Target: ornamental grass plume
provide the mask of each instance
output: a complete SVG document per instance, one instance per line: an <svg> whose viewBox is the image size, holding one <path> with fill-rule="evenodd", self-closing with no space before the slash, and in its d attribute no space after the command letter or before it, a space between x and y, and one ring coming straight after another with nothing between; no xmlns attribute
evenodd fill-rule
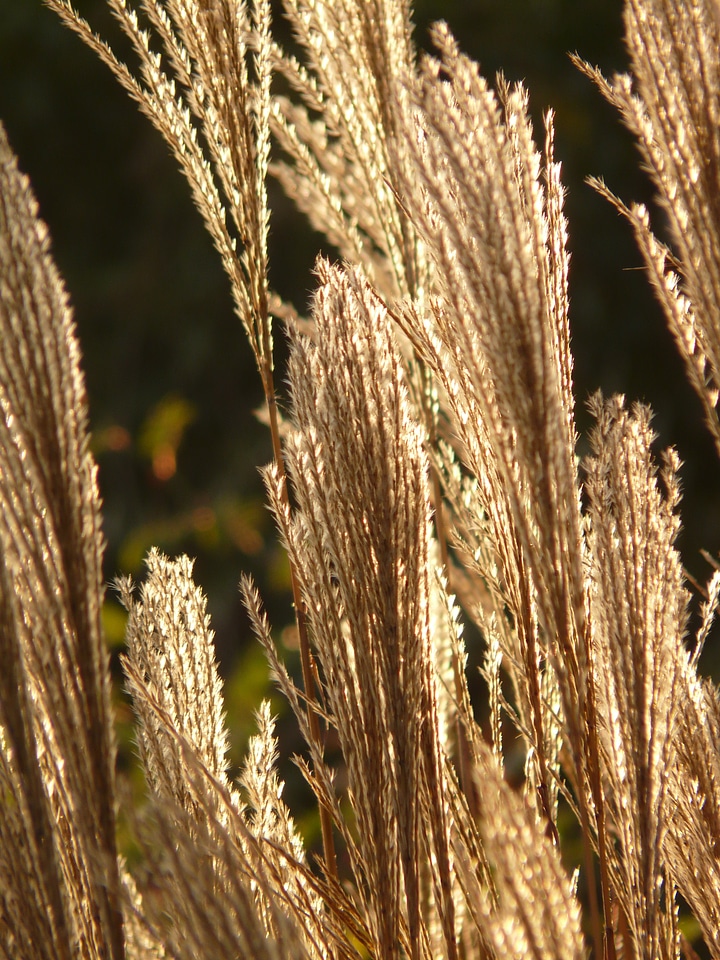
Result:
<svg viewBox="0 0 720 960"><path fill-rule="evenodd" d="M274 459L263 471L269 506L289 559L302 665L298 679L284 665L255 583L244 575L240 588L251 623L306 744L297 762L318 803L323 851L311 854L282 795L274 717L264 701L238 779L230 775L223 695L206 604L189 559L149 552L144 582L115 581L129 619L122 663L147 793L143 809L122 809L134 832L132 870L115 838L120 805L109 662L101 627L103 541L78 344L68 303L32 193L0 128L0 780L0 954L13 960L269 958L420 960L694 958L691 920L711 955L720 956L720 709L717 687L697 670L720 596L720 572L713 575L697 612L680 557L680 463L674 450L655 455L650 409L618 397L591 397L590 453L579 463L568 291L567 223L551 112L537 146L523 86L488 82L442 23L432 29L435 55L418 57L406 0L285 0L298 51L290 55L273 39L269 0L107 0L135 54L129 68L66 0L46 2L102 58L165 139L183 172L224 266L264 386ZM625 0L631 75L608 79L578 59L636 136L670 226L666 242L651 234L648 213L595 184L629 219L718 447L720 257L719 22L714 1ZM267 177L271 174L340 253L338 263L318 258L310 316L301 318L269 289ZM465 623L481 634L489 722L478 723L466 673ZM291 348L282 414L276 393L272 330L280 319ZM522 749L522 776L507 774L513 736ZM570 818L581 841L579 856L565 842Z"/></svg>

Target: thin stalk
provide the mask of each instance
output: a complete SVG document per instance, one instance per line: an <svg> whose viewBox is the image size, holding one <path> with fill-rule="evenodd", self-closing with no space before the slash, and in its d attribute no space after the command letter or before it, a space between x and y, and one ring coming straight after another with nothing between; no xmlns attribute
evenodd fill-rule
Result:
<svg viewBox="0 0 720 960"><path fill-rule="evenodd" d="M317 713L314 706L317 702L311 651L308 637L306 608L301 594L300 586L292 560L289 558L292 594L299 639L302 673L308 721L312 738L322 753L323 749L321 732ZM274 391L273 374L268 360L261 372L268 412L274 460L281 480L281 498L284 505L289 508L289 499L287 477L281 443L277 402ZM318 806L319 811L323 848L325 871L332 880L338 882L337 862L330 811L320 802ZM264 336L268 325L264 323L263 328ZM264 356L270 357L269 351Z"/></svg>
<svg viewBox="0 0 720 960"><path fill-rule="evenodd" d="M577 786L578 800L578 807L580 815L583 856L583 861L588 889L588 898L590 910L590 920L594 950L593 954L596 960L603 960L605 953L603 946L604 942L598 900L598 894L594 868L594 859L592 845L590 839L590 821L587 800L584 794L583 771L579 766L577 770L579 778ZM605 900L605 890L601 880L603 903ZM613 949L612 957L608 956L604 960L615 960ZM607 950L607 926L604 934L606 934L605 945ZM591 772L590 777L592 783L593 778Z"/></svg>
<svg viewBox="0 0 720 960"><path fill-rule="evenodd" d="M597 727L592 668L588 654L586 682L577 685L581 701L579 715L583 718L583 727L579 729L574 710L566 711L572 750L576 757L575 772L577 777L576 786L583 852L583 862L587 883L594 957L598 960L617 960L612 923L612 900L610 895L604 803L601 785L598 748L596 735ZM591 830L589 806L585 790L585 777L587 773L595 814L595 828L598 840L598 855L600 874L600 894L602 901L604 924L601 920L597 886L594 867L594 852L591 840Z"/></svg>
<svg viewBox="0 0 720 960"><path fill-rule="evenodd" d="M556 621L559 628L558 645L561 655L574 678L574 685L579 701L579 705L564 703L569 737L574 763L583 852L583 863L587 880L591 930L595 960L617 960L611 923L610 885L607 865L604 804L601 786L597 736L597 720L594 697L594 683L590 650L589 632L582 607L575 603L576 623L584 657L585 670L581 670L576 658L570 623L566 614L561 613ZM588 797L586 793L586 772L588 778L594 807L601 880L601 894L605 926L603 931L594 866L594 853L591 837L591 821ZM567 612L566 585L560 581L561 594L555 598L555 609ZM567 688L562 697L566 701L568 693Z"/></svg>
<svg viewBox="0 0 720 960"><path fill-rule="evenodd" d="M458 715L455 722L457 749L457 759L461 786L473 819L478 821L479 811L476 789L472 779L470 734ZM448 540L446 526L442 508L443 504L440 478L436 465L431 461L430 474L436 534L440 551L441 563L447 581L450 576ZM435 449L437 441L437 434L430 393L424 391L424 410L428 440L431 450ZM455 698L458 705L462 703L463 695L461 679L462 670L457 653L453 648L452 659ZM419 359L422 379L431 387L431 374Z"/></svg>
<svg viewBox="0 0 720 960"><path fill-rule="evenodd" d="M590 682L586 704L588 718L587 733L587 741L590 763L590 782L596 814L596 823L598 839L598 853L601 891L605 921L605 947L604 952L605 960L616 960L616 952L613 927L611 922L612 912L611 889L608 866L607 841L605 823L604 803L600 778L599 758L595 733L597 726L592 680L592 673L589 677Z"/></svg>
<svg viewBox="0 0 720 960"><path fill-rule="evenodd" d="M609 912L607 862L604 855L605 830L603 801L599 778L599 761L595 736L596 722L593 694L594 690L589 651L585 648L587 671L582 675L573 657L568 624L564 621L558 645L572 667L575 680L574 686L580 702L578 706L567 702L567 689L563 690L564 709L567 720L571 759L570 769L573 773L580 820L583 863L587 885L594 960L616 960L612 930L608 936ZM605 937L603 933L594 865L594 851L591 839L591 820L586 785L586 774L589 781L595 812L595 826L598 837L602 895L605 923ZM583 626L578 631L583 636ZM563 602L560 608L567 608Z"/></svg>
<svg viewBox="0 0 720 960"><path fill-rule="evenodd" d="M522 616L525 624L524 637L525 672L528 680L529 698L531 703L536 755L538 764L539 780L537 791L543 813L546 820L546 833L556 847L559 847L559 835L550 807L548 786L550 777L545 752L544 731L541 704L540 673L537 646L530 601L527 591L523 589L522 596L523 609ZM522 584L525 578L520 577Z"/></svg>

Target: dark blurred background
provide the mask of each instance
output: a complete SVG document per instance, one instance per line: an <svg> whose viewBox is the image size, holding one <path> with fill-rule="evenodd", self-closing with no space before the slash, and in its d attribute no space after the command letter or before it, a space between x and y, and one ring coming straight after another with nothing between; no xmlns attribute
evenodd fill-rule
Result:
<svg viewBox="0 0 720 960"><path fill-rule="evenodd" d="M287 566L264 508L257 468L271 459L267 431L253 415L262 398L250 350L232 310L227 281L166 146L100 62L39 0L4 0L0 5L0 114L24 171L29 175L51 232L55 256L71 295L84 354L94 444L105 507L107 579L121 572L141 576L143 556L150 545L197 557L196 576L208 597L230 700L237 752L251 726L251 709L268 686L264 664L239 605L237 583L242 571L254 573L280 639L294 657ZM427 25L444 17L488 77L501 68L509 79L526 81L540 139L542 112L553 106L557 117L557 155L563 165L570 225L572 317L580 427L588 427L584 398L599 387L651 404L661 445L676 444L683 460L685 530L681 543L686 567L704 583L710 572L698 551L720 549L720 473L716 456L701 424L701 406L687 385L660 311L651 296L628 226L582 181L597 173L624 199L650 201L652 193L630 138L590 82L573 68L566 54L575 50L606 73L625 68L620 0L421 0L415 4L418 44L427 46ZM273 185L271 261L273 287L304 311L313 282L311 268L320 242ZM77 6L103 35L117 36L103 0L87 0ZM106 620L111 641L122 641L121 611L110 602Z"/></svg>

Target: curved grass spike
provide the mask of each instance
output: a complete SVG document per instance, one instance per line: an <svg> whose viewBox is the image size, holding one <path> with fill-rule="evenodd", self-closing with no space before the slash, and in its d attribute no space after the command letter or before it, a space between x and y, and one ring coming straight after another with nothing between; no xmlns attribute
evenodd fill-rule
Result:
<svg viewBox="0 0 720 960"><path fill-rule="evenodd" d="M123 960L125 954L120 881L115 833L115 746L110 699L110 673L101 620L103 545L95 464L89 451L85 392L73 319L65 290L50 253L47 229L37 216L37 205L0 125L0 664L0 916L0 955L39 958Z"/></svg>
<svg viewBox="0 0 720 960"><path fill-rule="evenodd" d="M236 310L250 342L262 382L268 412L274 459L283 478L285 473L274 379L272 324L268 302L267 238L269 221L266 181L269 160L271 55L269 0L255 0L250 17L246 5L229 0L209 4L193 0L141 0L136 9L124 0L106 0L131 43L139 63L137 75L116 57L111 47L96 34L68 0L47 0L48 5L100 56L164 138L189 183L197 207L219 253L230 282ZM291 570L293 598L299 634L308 717L313 737L321 743L311 656L305 615L295 573ZM331 821L328 811L319 808L327 873L337 876ZM283 496L287 498L287 485L283 479ZM255 79L248 73L251 60Z"/></svg>
<svg viewBox="0 0 720 960"><path fill-rule="evenodd" d="M293 162L275 161L271 169L294 201L351 262L360 263L392 314L394 304L407 297L420 307L432 289L430 259L403 200L406 186L413 178L408 136L408 112L417 78L410 5L406 0L346 0L342 3L286 0L285 5L308 68L278 50L277 67L310 110L322 115L323 136L318 136L318 122L309 123L309 111L283 96L277 96L270 126L280 145ZM439 409L432 372L414 352L409 366L408 386L420 420L424 422L429 450L437 446ZM435 528L445 575L450 576L448 533L443 515L441 482L433 461L430 466ZM470 771L470 746L461 722L456 723L457 760L468 801L473 808L475 791ZM455 697L461 702L461 664L455 659ZM352 196L363 196L362 207L352 209Z"/></svg>

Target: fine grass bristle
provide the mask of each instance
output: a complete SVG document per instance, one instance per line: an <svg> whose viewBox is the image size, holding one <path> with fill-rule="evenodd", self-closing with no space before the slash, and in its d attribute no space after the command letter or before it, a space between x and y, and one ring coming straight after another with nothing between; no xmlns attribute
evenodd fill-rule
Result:
<svg viewBox="0 0 720 960"><path fill-rule="evenodd" d="M280 749L270 702L262 701L237 782L229 773L230 736L206 599L193 579L193 561L149 551L145 581L115 580L128 616L123 666L147 802L120 811L110 669L102 629L102 535L79 349L68 301L30 190L0 126L0 955L11 960L208 960L219 957L379 960L677 960L703 949L720 956L720 696L697 666L720 600L720 572L710 578L703 605L692 599L680 552L680 462L673 449L657 455L649 408L618 397L592 396L588 455L579 462L568 281L567 221L551 111L536 135L524 86L488 82L442 22L432 28L435 56L417 56L407 0L284 0L299 54L290 56L273 38L269 0L106 0L134 50L135 68L127 67L67 0L45 1L105 62L168 143L221 258L264 388L274 461L263 469L269 509L288 557L302 676L290 676L251 577L240 581L245 609L305 745L296 762L316 802L322 845L307 850L277 770ZM597 178L593 184L631 222L649 274L720 453L720 20L715 0L625 0L625 26L631 73L610 79L575 57L634 134L669 224L667 240L655 238L646 208L619 199ZM267 176L274 176L343 259L317 259L310 316L300 317L269 288ZM481 636L487 711L471 699L464 629ZM283 322L289 346L283 419L279 412L273 354L273 315ZM131 825L132 857L115 841L118 814Z"/></svg>

